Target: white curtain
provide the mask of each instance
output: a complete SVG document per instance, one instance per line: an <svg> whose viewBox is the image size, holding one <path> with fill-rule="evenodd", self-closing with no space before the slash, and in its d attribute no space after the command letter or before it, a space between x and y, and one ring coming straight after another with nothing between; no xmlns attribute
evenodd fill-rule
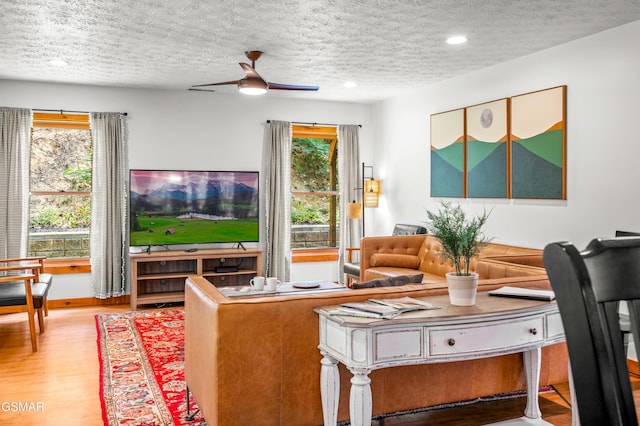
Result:
<svg viewBox="0 0 640 426"><path fill-rule="evenodd" d="M99 113L91 113L91 125L93 141L92 215L91 220L91 253L92 285L95 297L102 299L123 295L126 289L126 267L127 187L127 154L123 116L119 113Z"/></svg>
<svg viewBox="0 0 640 426"><path fill-rule="evenodd" d="M340 236L339 259L339 281L344 283L344 275L343 270L345 259L346 247L360 247L361 229L360 231L361 221L348 219L347 208L349 203L356 193L362 193L362 181L359 175L360 165L359 132L360 125L340 125L338 128L338 180L340 184ZM355 201L363 202L361 199ZM357 192L353 190L358 188Z"/></svg>
<svg viewBox="0 0 640 426"><path fill-rule="evenodd" d="M28 206L29 196L29 159L30 147L31 109L0 107L0 228L4 236L0 240L0 258L24 257L27 252Z"/></svg>
<svg viewBox="0 0 640 426"><path fill-rule="evenodd" d="M290 281L291 252L290 231L291 227L290 218L290 183L291 161L291 123L282 121L271 121L266 132L264 155L265 170L264 174L265 200L265 232L266 236L265 259L265 276L277 277L282 281Z"/></svg>

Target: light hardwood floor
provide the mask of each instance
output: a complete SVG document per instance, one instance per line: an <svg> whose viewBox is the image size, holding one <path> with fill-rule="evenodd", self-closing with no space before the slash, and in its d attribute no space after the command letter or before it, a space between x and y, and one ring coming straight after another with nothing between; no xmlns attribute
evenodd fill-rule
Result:
<svg viewBox="0 0 640 426"><path fill-rule="evenodd" d="M0 405L0 425L80 425L84 426L103 425L99 396L99 364L97 354L95 315L101 313L129 311L129 305L52 309L46 320L46 332L38 337L39 351L32 354L27 322L25 313L0 315ZM513 399L475 404L464 407L391 417L374 422L373 426L410 426L429 425L474 426L521 416L524 409L524 398ZM543 418L557 426L569 426L571 422L570 409L556 393L542 394L540 401ZM12 411L11 402L18 403L33 403L36 412ZM569 399L568 386L564 384L557 388ZM636 378L634 382L634 390L640 388L640 381ZM640 399L637 391L636 402Z"/></svg>
<svg viewBox="0 0 640 426"><path fill-rule="evenodd" d="M128 305L94 307L50 310L45 320L46 326L44 334L38 334L38 353L31 352L27 315L23 313L0 315L0 425L35 425L68 426L78 425L89 426L103 424L99 396L99 364L97 354L97 337L95 319L96 313L128 311ZM11 403L28 403L35 411L14 410Z"/></svg>

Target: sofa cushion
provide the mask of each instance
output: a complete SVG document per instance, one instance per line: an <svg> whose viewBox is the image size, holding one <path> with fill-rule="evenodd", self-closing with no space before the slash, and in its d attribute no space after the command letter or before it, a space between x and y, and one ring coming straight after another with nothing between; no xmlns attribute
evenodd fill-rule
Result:
<svg viewBox="0 0 640 426"><path fill-rule="evenodd" d="M423 275L422 283L430 283L443 282L445 281L445 277L414 269L389 267L379 267L375 268L370 268L364 271L364 281L407 275L413 275L421 272Z"/></svg>
<svg viewBox="0 0 640 426"><path fill-rule="evenodd" d="M352 283L352 289L369 288L380 287L395 286L399 286L408 284L413 283L422 283L423 274L415 274L413 275L403 275L386 278L376 279L368 281L357 283Z"/></svg>
<svg viewBox="0 0 640 426"><path fill-rule="evenodd" d="M417 269L419 265L419 260L418 256L406 254L378 253L374 253L370 258L370 267L379 267L392 266L402 268Z"/></svg>

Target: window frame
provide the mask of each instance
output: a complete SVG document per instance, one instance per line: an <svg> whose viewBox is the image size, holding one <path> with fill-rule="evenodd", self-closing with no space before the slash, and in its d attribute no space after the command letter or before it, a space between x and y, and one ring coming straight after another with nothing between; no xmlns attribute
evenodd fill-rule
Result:
<svg viewBox="0 0 640 426"><path fill-rule="evenodd" d="M82 113L72 114L61 112L60 113L38 112L34 111L32 114L32 131L30 143L33 143L33 130L35 127L50 128L60 128L89 130L91 139L93 139L91 132L89 114ZM86 273L91 272L91 267L90 256L84 257L52 258L44 260L44 272L55 274L63 274ZM29 196L53 196L86 195L91 197L92 191L32 191L30 186ZM28 238L30 238L30 234L28 230ZM31 168L29 172L31 176Z"/></svg>
<svg viewBox="0 0 640 426"><path fill-rule="evenodd" d="M306 125L292 124L291 138L315 138L328 140L330 145L330 156L329 160L330 168L330 174L329 178L331 191L291 191L291 195L308 196L322 196L326 195L330 196L330 202L329 207L331 211L329 229L329 241L336 247L312 248L296 248L292 249L292 263L302 262L333 261L338 259L338 225L337 220L339 209L338 201L339 193L337 174L337 148L338 140L336 126L326 126Z"/></svg>

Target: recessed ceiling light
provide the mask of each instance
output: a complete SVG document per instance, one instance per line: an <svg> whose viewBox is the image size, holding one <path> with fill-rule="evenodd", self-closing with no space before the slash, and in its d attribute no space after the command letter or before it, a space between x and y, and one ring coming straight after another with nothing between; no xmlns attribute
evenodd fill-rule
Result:
<svg viewBox="0 0 640 426"><path fill-rule="evenodd" d="M353 81L348 81L344 83L344 87L347 88L353 88L357 86L357 83Z"/></svg>
<svg viewBox="0 0 640 426"><path fill-rule="evenodd" d="M51 59L50 61L49 59L49 64L56 66L67 66L68 64L69 63L61 59Z"/></svg>
<svg viewBox="0 0 640 426"><path fill-rule="evenodd" d="M448 44L453 45L466 43L468 39L467 38L466 36L459 35L457 36L453 36L448 38L447 41Z"/></svg>

